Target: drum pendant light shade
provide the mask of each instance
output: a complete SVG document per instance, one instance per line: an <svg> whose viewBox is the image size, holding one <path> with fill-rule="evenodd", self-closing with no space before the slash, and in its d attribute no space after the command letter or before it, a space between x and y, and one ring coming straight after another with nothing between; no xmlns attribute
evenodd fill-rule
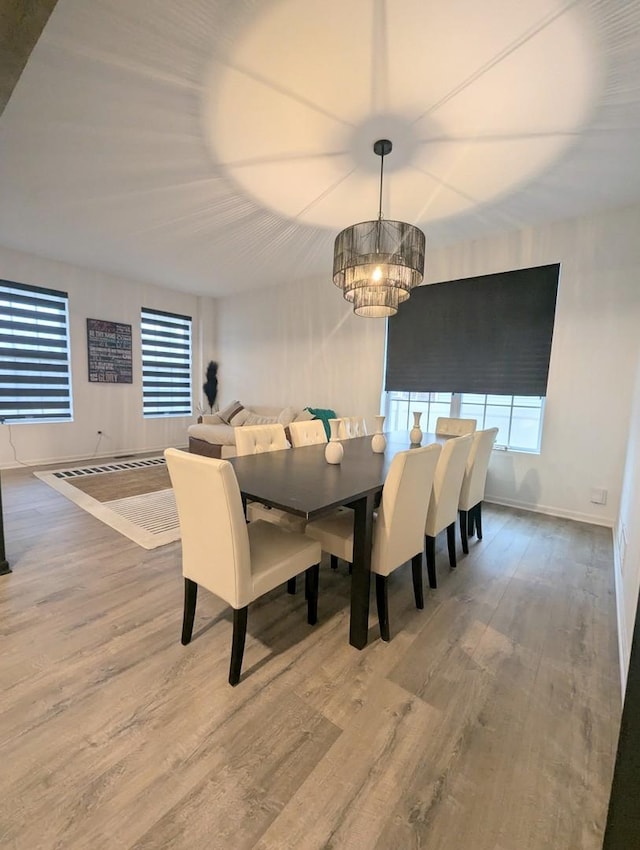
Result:
<svg viewBox="0 0 640 850"><path fill-rule="evenodd" d="M399 304L409 298L411 290L423 281L425 253L425 235L419 228L404 222L382 219L382 181L384 156L391 151L391 141L381 140L374 144L374 152L381 156L380 195L379 216L377 220L357 223L340 232L336 238L334 248L333 277L334 284L342 289L344 298L354 304L354 313L366 317L385 317L395 315Z"/></svg>

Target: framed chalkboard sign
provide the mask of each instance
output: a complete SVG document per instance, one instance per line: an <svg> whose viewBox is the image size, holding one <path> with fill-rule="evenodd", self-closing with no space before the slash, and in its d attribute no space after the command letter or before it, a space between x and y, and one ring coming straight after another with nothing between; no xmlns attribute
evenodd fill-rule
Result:
<svg viewBox="0 0 640 850"><path fill-rule="evenodd" d="M87 318L88 360L89 382L116 383L132 383L132 325L100 320Z"/></svg>

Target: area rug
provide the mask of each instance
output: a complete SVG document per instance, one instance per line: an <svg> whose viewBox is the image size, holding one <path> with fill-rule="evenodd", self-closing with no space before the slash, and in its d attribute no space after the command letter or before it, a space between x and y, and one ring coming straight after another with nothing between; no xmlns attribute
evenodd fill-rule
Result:
<svg viewBox="0 0 640 850"><path fill-rule="evenodd" d="M145 549L153 549L180 539L179 525L175 500L164 458L154 457L39 472L34 475L98 519Z"/></svg>

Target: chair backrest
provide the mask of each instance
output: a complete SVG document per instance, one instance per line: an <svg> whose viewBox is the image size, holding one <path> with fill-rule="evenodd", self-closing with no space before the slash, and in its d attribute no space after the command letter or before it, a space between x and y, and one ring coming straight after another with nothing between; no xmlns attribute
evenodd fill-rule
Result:
<svg viewBox="0 0 640 850"><path fill-rule="evenodd" d="M461 436L475 432L477 423L477 419L465 419L457 418L439 417L436 422L436 434L441 435Z"/></svg>
<svg viewBox="0 0 640 850"><path fill-rule="evenodd" d="M358 437L367 436L368 432L367 431L366 421L364 417L360 416L351 417L351 437Z"/></svg>
<svg viewBox="0 0 640 850"><path fill-rule="evenodd" d="M292 446L297 447L315 444L326 443L327 439L326 432L322 421L318 419L313 420L296 422L290 423L289 428Z"/></svg>
<svg viewBox="0 0 640 850"><path fill-rule="evenodd" d="M349 417L342 417L338 419L338 436L339 440L351 438L351 422Z"/></svg>
<svg viewBox="0 0 640 850"><path fill-rule="evenodd" d="M462 481L464 475L466 463L473 438L471 434L450 439L443 445L436 469L426 522L425 535L435 536L443 529L456 521Z"/></svg>
<svg viewBox="0 0 640 850"><path fill-rule="evenodd" d="M397 453L392 460L383 488L381 504L376 518L372 555L372 568L377 574L386 575L421 551L424 545L424 532L430 495L438 459L441 453L441 445L432 444L427 446Z"/></svg>
<svg viewBox="0 0 640 850"><path fill-rule="evenodd" d="M242 426L234 429L236 448L238 456L262 453L289 448L284 428L281 424L268 424L266 425Z"/></svg>
<svg viewBox="0 0 640 850"><path fill-rule="evenodd" d="M338 434L339 439L348 439L367 435L367 431L366 422L364 417L352 416L354 417L344 417L339 420L340 424Z"/></svg>
<svg viewBox="0 0 640 850"><path fill-rule="evenodd" d="M498 432L498 427L474 432L472 443L468 457L460 492L459 509L467 511L483 500L488 467L493 446Z"/></svg>
<svg viewBox="0 0 640 850"><path fill-rule="evenodd" d="M239 487L232 465L227 460L220 460L169 448L164 453L176 500L182 544L182 570L185 577L205 587L235 608L242 607L250 601L252 588L249 540Z"/></svg>

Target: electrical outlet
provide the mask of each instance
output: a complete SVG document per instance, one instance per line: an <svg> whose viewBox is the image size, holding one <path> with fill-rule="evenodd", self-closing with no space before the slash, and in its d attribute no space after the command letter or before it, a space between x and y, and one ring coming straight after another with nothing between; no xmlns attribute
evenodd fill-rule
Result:
<svg viewBox="0 0 640 850"><path fill-rule="evenodd" d="M607 502L607 490L599 488L593 488L591 492L591 497L590 499L591 503L596 504L605 505Z"/></svg>

